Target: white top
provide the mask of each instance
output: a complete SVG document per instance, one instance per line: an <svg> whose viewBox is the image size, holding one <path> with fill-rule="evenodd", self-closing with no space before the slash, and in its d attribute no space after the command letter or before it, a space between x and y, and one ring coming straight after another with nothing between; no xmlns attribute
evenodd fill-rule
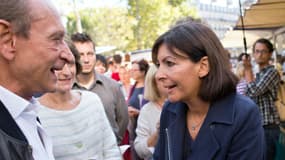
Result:
<svg viewBox="0 0 285 160"><path fill-rule="evenodd" d="M161 111L157 106L156 104L152 102L148 102L148 103L144 105L140 111L140 112L137 123L137 127L136 132L137 136L134 142L134 146L137 153L140 157L145 159L146 160L152 159L151 158L154 151L154 147L148 147L147 144L147 139L148 139L150 135L154 134L156 131L156 126L160 119Z"/></svg>
<svg viewBox="0 0 285 160"><path fill-rule="evenodd" d="M121 160L121 155L117 143L116 138L114 134L107 118L101 101L95 93L87 91L75 91L81 93L81 98L80 102L77 107L71 110L64 110L66 111L52 109L44 106L42 106L39 112L39 116L41 120L43 126L47 132L52 138L54 146L53 150L54 154L56 160L87 160L91 159L102 160Z"/></svg>
<svg viewBox="0 0 285 160"><path fill-rule="evenodd" d="M22 98L1 86L0 87L0 99L3 103L19 127L22 131L28 141L28 142L32 148L32 154L35 160L54 160L54 158L52 152L52 143L42 128L40 123L36 120L37 116L36 110L39 106L39 104L37 100L33 98L29 101L26 100Z"/></svg>

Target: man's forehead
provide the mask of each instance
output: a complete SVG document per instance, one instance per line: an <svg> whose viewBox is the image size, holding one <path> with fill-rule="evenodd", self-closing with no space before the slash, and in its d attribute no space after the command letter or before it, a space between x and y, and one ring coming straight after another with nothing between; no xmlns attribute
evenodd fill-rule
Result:
<svg viewBox="0 0 285 160"><path fill-rule="evenodd" d="M52 1L46 0L28 0L30 1L29 6L30 12L32 19L32 21L37 21L46 18L48 16L54 16L60 18L59 14L55 7L54 6L51 2Z"/></svg>

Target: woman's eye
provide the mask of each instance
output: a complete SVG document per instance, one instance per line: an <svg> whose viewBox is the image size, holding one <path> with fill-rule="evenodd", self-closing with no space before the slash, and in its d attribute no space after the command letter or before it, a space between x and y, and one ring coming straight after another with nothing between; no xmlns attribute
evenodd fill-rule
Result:
<svg viewBox="0 0 285 160"><path fill-rule="evenodd" d="M167 61L165 62L167 66L171 67L171 66L175 65L175 63L171 61Z"/></svg>
<svg viewBox="0 0 285 160"><path fill-rule="evenodd" d="M158 61L156 64L155 62L155 65L158 69L160 65L160 64Z"/></svg>

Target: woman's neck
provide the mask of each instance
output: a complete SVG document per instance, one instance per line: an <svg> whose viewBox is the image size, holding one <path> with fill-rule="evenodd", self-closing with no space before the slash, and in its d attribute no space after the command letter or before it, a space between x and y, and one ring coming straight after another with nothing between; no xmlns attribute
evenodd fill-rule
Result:
<svg viewBox="0 0 285 160"><path fill-rule="evenodd" d="M136 81L136 88L139 88L144 87L144 79L140 79Z"/></svg>
<svg viewBox="0 0 285 160"><path fill-rule="evenodd" d="M162 108L164 104L165 100L164 98L161 98L156 101L155 102L155 103L159 109L163 109Z"/></svg>
<svg viewBox="0 0 285 160"><path fill-rule="evenodd" d="M70 110L74 108L79 104L80 100L80 94L76 92L68 91L70 92L62 92L48 93L44 95L39 99L40 103L41 103L46 106L53 109L60 110Z"/></svg>
<svg viewBox="0 0 285 160"><path fill-rule="evenodd" d="M186 103L192 115L202 116L206 114L207 114L207 113L209 109L210 104L209 102L205 102L200 99L197 98L196 100L192 100L187 102Z"/></svg>

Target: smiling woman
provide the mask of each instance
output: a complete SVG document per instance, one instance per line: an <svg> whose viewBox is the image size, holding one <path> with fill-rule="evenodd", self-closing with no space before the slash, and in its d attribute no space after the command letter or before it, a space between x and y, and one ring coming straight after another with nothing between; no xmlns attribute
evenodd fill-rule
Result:
<svg viewBox="0 0 285 160"><path fill-rule="evenodd" d="M249 99L236 93L236 85L238 81L237 77L231 71L228 56L215 34L209 28L202 24L190 21L186 21L178 24L162 35L156 40L153 46L152 53L153 62L158 66L156 76L162 84L167 90L168 101L164 106L161 116L160 123L160 134L153 158L156 160L193 159L216 159L220 160L233 159L263 159L264 153L263 130L257 105Z"/></svg>
<svg viewBox="0 0 285 160"><path fill-rule="evenodd" d="M77 71L80 70L80 59L79 54L75 47L71 44L69 44L69 48L66 48L66 52L71 52L74 56L70 62L65 65L62 70L55 71L57 79L57 85L56 92L46 94L39 98L39 100L42 106L39 111L39 115L42 124L52 138L54 144L53 149L55 158L64 160L71 159L106 159L108 158L120 160L121 156L117 144L116 139L106 115L101 101L97 94L88 91L72 90L73 85ZM95 136L90 140L90 135Z"/></svg>

